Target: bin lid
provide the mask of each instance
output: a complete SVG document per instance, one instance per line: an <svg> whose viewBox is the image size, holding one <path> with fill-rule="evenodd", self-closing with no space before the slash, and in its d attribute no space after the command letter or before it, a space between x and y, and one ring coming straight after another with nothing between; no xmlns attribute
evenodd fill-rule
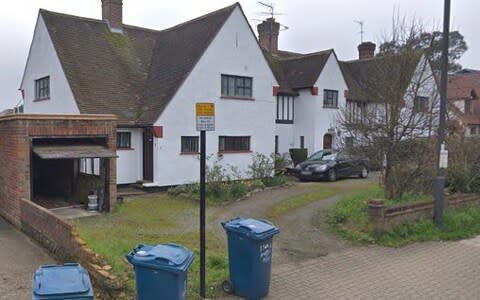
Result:
<svg viewBox="0 0 480 300"><path fill-rule="evenodd" d="M247 218L236 218L224 223L223 225L225 229L239 233L242 233L252 238L257 239L264 239L269 238L279 232L278 228L274 225L266 220Z"/></svg>
<svg viewBox="0 0 480 300"><path fill-rule="evenodd" d="M43 296L65 295L70 294L82 294L90 291L91 286L88 274L79 264L67 264L62 266L52 265L46 265L38 268L34 275L33 282L33 291L36 295Z"/></svg>
<svg viewBox="0 0 480 300"><path fill-rule="evenodd" d="M149 266L150 267L162 269L186 270L190 265L193 259L193 253L186 248L180 245L170 243L168 244L160 244L155 246L147 245L138 245L132 255L127 256L132 264L137 265Z"/></svg>

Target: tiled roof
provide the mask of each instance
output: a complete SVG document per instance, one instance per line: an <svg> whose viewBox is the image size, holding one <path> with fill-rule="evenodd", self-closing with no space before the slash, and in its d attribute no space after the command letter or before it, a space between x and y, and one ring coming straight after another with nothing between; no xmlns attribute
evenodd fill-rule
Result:
<svg viewBox="0 0 480 300"><path fill-rule="evenodd" d="M123 34L111 33L105 21L83 18L41 10L40 13L45 21L49 33L81 113L104 113L117 115L120 125L150 125L154 123L192 70L228 17L239 4L230 6L168 29L159 31L124 25Z"/></svg>
<svg viewBox="0 0 480 300"><path fill-rule="evenodd" d="M340 62L341 67L348 87L348 94L346 98L359 101L386 102L385 97L390 97L395 93L402 98L412 80L414 72L421 58L420 53L414 54L382 56L367 59Z"/></svg>
<svg viewBox="0 0 480 300"><path fill-rule="evenodd" d="M278 51L271 53L266 53L270 65L280 85L280 90L284 92L288 92L299 89L313 87L331 54L335 52L331 49L327 50L308 54L303 54L284 51Z"/></svg>
<svg viewBox="0 0 480 300"><path fill-rule="evenodd" d="M451 75L449 75L448 82L448 86L447 99L451 100L472 99L476 99L480 98L480 71L475 72L463 72Z"/></svg>

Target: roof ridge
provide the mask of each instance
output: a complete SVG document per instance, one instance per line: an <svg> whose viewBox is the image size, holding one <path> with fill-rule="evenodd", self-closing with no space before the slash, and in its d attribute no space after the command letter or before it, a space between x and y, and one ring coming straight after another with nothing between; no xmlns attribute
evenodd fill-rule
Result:
<svg viewBox="0 0 480 300"><path fill-rule="evenodd" d="M280 57L277 59L283 61L290 60L296 60L310 57L318 55L330 54L330 53L334 52L333 48L328 49L315 52L303 54L298 54L298 56L290 57Z"/></svg>
<svg viewBox="0 0 480 300"><path fill-rule="evenodd" d="M241 5L240 4L239 2L235 2L235 3L229 6L216 10L201 16L186 21L165 29L160 30L157 32L164 32L174 30L178 28L203 19L207 18L211 16L234 8Z"/></svg>

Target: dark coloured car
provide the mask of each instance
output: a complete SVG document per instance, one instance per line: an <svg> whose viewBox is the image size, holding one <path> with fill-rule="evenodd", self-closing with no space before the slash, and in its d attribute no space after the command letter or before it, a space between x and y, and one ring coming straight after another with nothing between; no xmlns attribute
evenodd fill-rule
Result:
<svg viewBox="0 0 480 300"><path fill-rule="evenodd" d="M352 155L350 155L344 152L332 153L326 154L319 151L310 157L305 161L299 164L295 168L295 173L298 178L303 181L310 180L319 180L323 179L331 181L335 181L339 178L358 176L362 178L366 178L369 172L368 165L368 159L358 158Z"/></svg>

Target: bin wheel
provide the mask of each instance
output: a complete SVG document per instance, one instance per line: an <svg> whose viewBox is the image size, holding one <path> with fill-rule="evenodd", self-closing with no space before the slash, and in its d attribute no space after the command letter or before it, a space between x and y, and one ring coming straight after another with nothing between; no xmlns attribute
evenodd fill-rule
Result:
<svg viewBox="0 0 480 300"><path fill-rule="evenodd" d="M234 288L232 282L229 280L224 280L221 286L223 291L228 294L233 294L234 290Z"/></svg>

